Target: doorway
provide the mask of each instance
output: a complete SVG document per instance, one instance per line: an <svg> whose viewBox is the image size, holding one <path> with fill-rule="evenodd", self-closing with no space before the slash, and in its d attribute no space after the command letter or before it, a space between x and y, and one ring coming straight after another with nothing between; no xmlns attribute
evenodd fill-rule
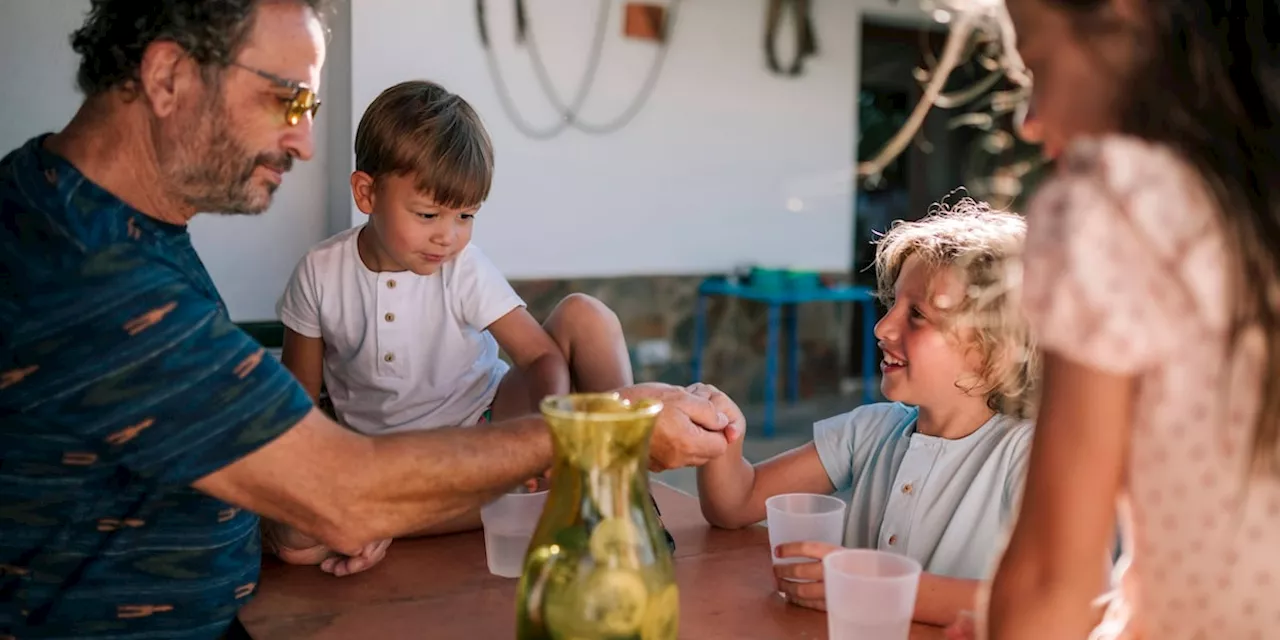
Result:
<svg viewBox="0 0 1280 640"><path fill-rule="evenodd" d="M981 133L968 127L952 128L950 122L957 112L934 108L927 115L923 125L908 148L884 169L881 179L873 182L862 180L856 185L853 239L853 283L872 287L876 286L873 265L875 232L883 232L895 220L917 220L927 214L932 203L937 202L965 183L966 169L974 145ZM857 115L859 134L854 154L855 162L873 157L899 131L922 96L923 87L914 74L917 68L928 68L930 60L942 49L948 33L945 25L934 23L908 25L865 16L861 25L860 56L860 84L858 88ZM850 326L849 378L861 376L863 318L859 313ZM954 70L946 88L969 86L982 75L982 70L969 63Z"/></svg>

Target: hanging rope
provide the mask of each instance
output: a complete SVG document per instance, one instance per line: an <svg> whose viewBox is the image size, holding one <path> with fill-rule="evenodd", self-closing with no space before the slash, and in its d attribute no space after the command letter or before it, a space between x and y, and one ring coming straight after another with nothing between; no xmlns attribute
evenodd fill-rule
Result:
<svg viewBox="0 0 1280 640"><path fill-rule="evenodd" d="M517 44L524 44L526 35L528 29L526 8L524 0L515 0L516 39Z"/></svg>
<svg viewBox="0 0 1280 640"><path fill-rule="evenodd" d="M516 42L527 45L539 86L560 117L557 123L549 127L538 128L524 119L510 94L491 46L488 34L484 0L476 0L476 15L481 42L500 103L508 117L522 134L533 139L543 140L554 138L571 126L589 134L600 135L614 132L627 126L641 111L652 94L664 64L668 46L669 35L680 0L672 0L668 7L668 15L660 45L639 92L619 116L603 124L596 124L582 119L579 114L594 85L601 59L611 5L610 0L601 0L586 68L570 101L566 105L553 84L538 47L523 0L515 0L516 24Z"/></svg>
<svg viewBox="0 0 1280 640"><path fill-rule="evenodd" d="M552 83L531 30L528 35L528 47L536 78L548 98L557 109L564 113L570 125L586 133L597 135L602 135L615 132L625 127L638 115L652 95L662 71L669 48L669 40L681 0L671 0L667 7L667 15L659 40L660 44L639 91L619 116L603 124L595 124L582 119L578 114L579 109L566 108ZM602 45L604 30L598 28L597 35Z"/></svg>
<svg viewBox="0 0 1280 640"><path fill-rule="evenodd" d="M767 11L765 40L764 45L767 64L775 73L793 76L801 76L805 59L817 54L818 50L815 30L812 21L810 0L769 0ZM781 25L783 12L788 9L792 11L798 52L785 72L779 64L775 48L778 31Z"/></svg>
<svg viewBox="0 0 1280 640"><path fill-rule="evenodd" d="M475 12L479 36L500 105L510 121L524 136L537 140L548 140L556 137L568 127L570 122L567 109L560 109L560 119L555 123L547 127L539 127L525 120L511 96L493 51L488 31L485 0L475 0ZM579 108L585 100L586 92L589 88L598 63L599 53L597 48L579 84L579 91L575 94L574 109ZM522 0L517 0L516 9L516 42L523 42L527 33L527 23ZM608 0L601 0L601 14L607 14ZM603 31L598 27L597 31Z"/></svg>

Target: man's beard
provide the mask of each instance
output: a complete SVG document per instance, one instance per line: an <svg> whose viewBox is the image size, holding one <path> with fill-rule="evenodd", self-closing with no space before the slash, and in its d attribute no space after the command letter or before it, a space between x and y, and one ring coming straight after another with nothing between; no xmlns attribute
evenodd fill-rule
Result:
<svg viewBox="0 0 1280 640"><path fill-rule="evenodd" d="M235 138L232 124L221 99L216 98L187 121L190 126L162 127L157 133L162 137L157 150L162 175L168 183L168 190L198 212L238 214L258 214L268 209L277 185L268 181L265 185L255 184L253 173L260 164L283 174L291 169L293 158L285 153L251 153Z"/></svg>

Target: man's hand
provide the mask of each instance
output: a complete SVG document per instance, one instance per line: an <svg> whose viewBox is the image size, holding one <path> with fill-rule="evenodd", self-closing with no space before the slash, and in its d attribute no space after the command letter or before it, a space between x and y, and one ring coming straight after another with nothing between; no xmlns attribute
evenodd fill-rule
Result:
<svg viewBox="0 0 1280 640"><path fill-rule="evenodd" d="M773 565L777 587L789 603L822 611L826 611L824 572L822 560L827 554L843 549L839 546L815 541L783 543L775 548L775 555L779 558L811 558L813 562ZM809 580L813 582L794 582L794 580Z"/></svg>
<svg viewBox="0 0 1280 640"><path fill-rule="evenodd" d="M746 420L739 406L726 394L714 386L700 382L689 385L685 389L696 396L709 400L718 411L728 417L728 423L725 428L726 438L731 444L746 433Z"/></svg>
<svg viewBox="0 0 1280 640"><path fill-rule="evenodd" d="M391 543L391 538L368 544L360 553L354 556L346 556L334 553L320 563L321 570L337 577L342 577L364 571L379 563L385 556L387 549Z"/></svg>
<svg viewBox="0 0 1280 640"><path fill-rule="evenodd" d="M655 399L663 402L663 410L658 416L650 446L650 470L659 471L688 466L698 466L725 453L731 438L735 438L740 434L726 428L730 423L730 416L719 411L711 400L696 395L680 387L656 383L646 383L618 390L624 399Z"/></svg>
<svg viewBox="0 0 1280 640"><path fill-rule="evenodd" d="M286 563L298 565L319 565L322 571L341 577L361 572L374 566L384 558L386 550L392 541L389 539L368 544L356 555L348 556L335 552L314 539L289 526L264 520L261 524L263 536L264 548L278 557Z"/></svg>

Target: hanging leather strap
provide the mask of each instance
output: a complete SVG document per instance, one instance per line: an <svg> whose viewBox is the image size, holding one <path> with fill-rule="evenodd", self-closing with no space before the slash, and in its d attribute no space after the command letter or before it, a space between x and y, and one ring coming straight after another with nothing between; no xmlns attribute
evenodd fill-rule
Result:
<svg viewBox="0 0 1280 640"><path fill-rule="evenodd" d="M485 4L485 0L475 0L475 12L478 34L483 49L489 49L490 43L487 27Z"/></svg>
<svg viewBox="0 0 1280 640"><path fill-rule="evenodd" d="M483 48L488 49L490 45L486 16L486 0L475 0L475 12L480 41ZM527 29L527 19L526 8L524 0L515 0L516 43L522 44L525 42Z"/></svg>
<svg viewBox="0 0 1280 640"><path fill-rule="evenodd" d="M527 29L527 15L526 11L525 0L515 0L516 43L522 44L525 42Z"/></svg>
<svg viewBox="0 0 1280 640"><path fill-rule="evenodd" d="M797 76L802 73L805 59L816 54L818 50L817 40L811 13L811 0L768 0L766 21L765 48L766 60L771 70L776 73ZM795 25L795 34L797 45L796 56L785 72L778 61L775 46L778 31L782 21L784 11L790 9Z"/></svg>

